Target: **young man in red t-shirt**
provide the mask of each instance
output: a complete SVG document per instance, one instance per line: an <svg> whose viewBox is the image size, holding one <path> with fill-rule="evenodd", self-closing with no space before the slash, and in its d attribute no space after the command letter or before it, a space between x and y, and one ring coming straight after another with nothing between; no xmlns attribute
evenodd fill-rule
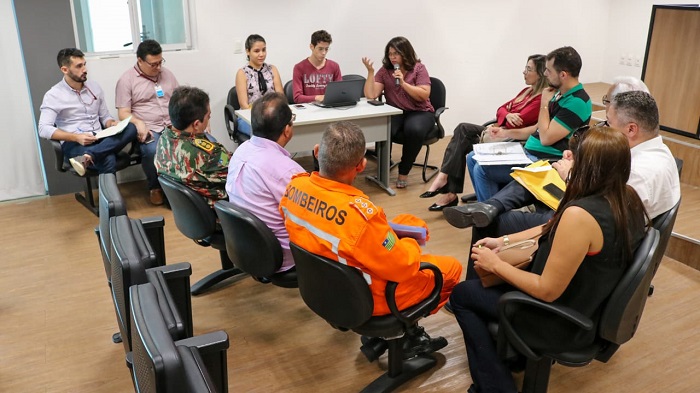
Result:
<svg viewBox="0 0 700 393"><path fill-rule="evenodd" d="M293 73L293 95L295 103L306 103L316 101L323 101L327 82L342 80L342 77L339 65L335 62L325 58L328 52L332 41L331 35L323 29L312 33L310 42L311 55L294 66Z"/></svg>

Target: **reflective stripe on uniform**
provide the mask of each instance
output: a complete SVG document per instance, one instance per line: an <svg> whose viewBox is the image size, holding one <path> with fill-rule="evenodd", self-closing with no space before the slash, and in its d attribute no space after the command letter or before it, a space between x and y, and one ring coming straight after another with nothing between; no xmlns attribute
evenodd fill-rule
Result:
<svg viewBox="0 0 700 393"><path fill-rule="evenodd" d="M282 211L284 212L285 218L306 229L315 236L331 244L332 248L332 252L336 255L338 262L347 265L347 261L339 255L339 248L340 238L337 237L314 226L307 221L291 213L286 207L282 207ZM372 284L371 276L359 269L368 285Z"/></svg>

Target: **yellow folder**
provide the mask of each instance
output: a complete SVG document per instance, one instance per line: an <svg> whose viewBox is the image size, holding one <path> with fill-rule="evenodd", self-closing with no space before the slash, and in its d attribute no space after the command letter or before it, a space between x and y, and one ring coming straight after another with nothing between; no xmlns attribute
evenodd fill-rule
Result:
<svg viewBox="0 0 700 393"><path fill-rule="evenodd" d="M555 169L551 168L550 164L546 161L538 161L523 168L515 168L511 174L514 179L528 190L539 200L554 210L557 210L560 201L542 188L546 185L552 183L564 192L566 189L566 185Z"/></svg>

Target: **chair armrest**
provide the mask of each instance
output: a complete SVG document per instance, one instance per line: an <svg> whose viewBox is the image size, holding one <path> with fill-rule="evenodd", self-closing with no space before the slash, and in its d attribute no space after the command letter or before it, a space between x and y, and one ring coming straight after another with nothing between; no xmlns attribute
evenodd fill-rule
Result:
<svg viewBox="0 0 700 393"><path fill-rule="evenodd" d="M193 329L191 305L191 301L187 299L182 300L175 297L170 289L167 281L159 267L155 269L149 269L146 273L148 278L148 282L152 284L156 291L159 308L169 332L171 336L174 340L187 338L193 336Z"/></svg>
<svg viewBox="0 0 700 393"><path fill-rule="evenodd" d="M419 270L430 270L433 272L435 285L431 293L425 299L413 306L409 307L402 311L398 310L396 303L395 295L396 289L399 284L395 282L388 282L386 286L385 294L388 306L393 316L406 324L411 324L419 318L426 315L438 305L440 300L440 295L443 285L443 280L442 273L437 266L426 262L421 262Z"/></svg>
<svg viewBox="0 0 700 393"><path fill-rule="evenodd" d="M514 315L517 311L521 311L529 307L533 307L545 311L562 318L578 326L584 330L591 330L594 326L593 322L589 318L575 310L568 307L556 305L538 300L528 295L518 291L513 291L502 295L498 304L499 325L498 334L498 343L499 347L507 342L518 352L531 359L540 359L541 355L535 353L513 328L511 321Z"/></svg>
<svg viewBox="0 0 700 393"><path fill-rule="evenodd" d="M60 141L53 140L49 140L54 152L55 160L55 166L57 171L62 172L67 172L63 165L64 163L64 157Z"/></svg>
<svg viewBox="0 0 700 393"><path fill-rule="evenodd" d="M166 280L175 279L185 277L190 277L192 273L191 263L186 262L178 263L156 267L148 270L156 270L161 272Z"/></svg>
<svg viewBox="0 0 700 393"><path fill-rule="evenodd" d="M225 124L227 130L230 138L233 139L237 131L237 117L235 114L235 110L232 105L227 104L224 108L224 112Z"/></svg>
<svg viewBox="0 0 700 393"><path fill-rule="evenodd" d="M440 107L442 108L438 108L435 112L435 116L436 120L439 119L439 118L445 110L450 109L447 107Z"/></svg>
<svg viewBox="0 0 700 393"><path fill-rule="evenodd" d="M515 304L523 304L527 306L541 309L564 319L576 325L583 330L590 330L594 327L594 323L590 318L571 308L541 301L519 291L505 293L499 300L499 314L509 318L517 311L522 310L522 307L508 307Z"/></svg>
<svg viewBox="0 0 700 393"><path fill-rule="evenodd" d="M141 223L156 258L155 266L162 266L166 265L166 253L164 241L164 229L165 221L163 216L155 216L153 217L147 217L139 219Z"/></svg>
<svg viewBox="0 0 700 393"><path fill-rule="evenodd" d="M181 317L185 324L187 335L179 338L190 337L193 335L192 303L191 296L190 278L192 271L191 264L184 262L171 265L162 266L149 269L146 272L149 282L154 281L158 281L162 286L167 288L171 298Z"/></svg>
<svg viewBox="0 0 700 393"><path fill-rule="evenodd" d="M207 354L228 350L229 346L229 338L226 332L222 330L220 330L213 332L204 334L176 341L174 345L181 345L191 347L196 347L205 358Z"/></svg>
<svg viewBox="0 0 700 393"><path fill-rule="evenodd" d="M227 356L226 352L229 347L229 338L225 331L220 330L215 332L197 336L175 342L176 346L185 346L197 348L207 370L212 379L216 382L218 390L223 392L227 391L228 385Z"/></svg>
<svg viewBox="0 0 700 393"><path fill-rule="evenodd" d="M497 123L497 119L491 119L482 124L483 127L488 127L490 125L495 124Z"/></svg>

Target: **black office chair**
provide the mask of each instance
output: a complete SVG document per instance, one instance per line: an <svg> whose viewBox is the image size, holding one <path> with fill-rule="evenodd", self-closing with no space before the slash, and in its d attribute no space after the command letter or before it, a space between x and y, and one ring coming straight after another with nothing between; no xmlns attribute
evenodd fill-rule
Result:
<svg viewBox="0 0 700 393"><path fill-rule="evenodd" d="M216 220L216 215L203 196L179 182L164 176L159 176L159 181L169 201L177 228L185 236L191 239L197 244L204 247L211 247L219 251L221 262L221 269L206 276L192 286L192 295L202 294L213 286L229 278L244 274L241 270L237 269L227 255L224 236Z"/></svg>
<svg viewBox="0 0 700 393"><path fill-rule="evenodd" d="M284 93L287 99L289 105L290 104L294 104L293 85L293 81L291 80L287 82L286 82L284 86Z"/></svg>
<svg viewBox="0 0 700 393"><path fill-rule="evenodd" d="M426 148L425 157L423 163L413 163L413 166L422 167L422 178L424 182L427 182L435 176L439 171L439 167L428 164L430 149L430 145L434 144L445 136L445 132L440 120L442 113L447 109L446 104L446 91L445 86L439 78L430 77L431 83L431 87L430 100L435 110L435 123L424 139L423 144ZM392 143L404 144L404 134L398 134L396 137L392 136ZM428 169L433 171L428 175L426 174Z"/></svg>
<svg viewBox="0 0 700 393"><path fill-rule="evenodd" d="M392 281L386 284L386 299L392 314L383 316L372 316L374 308L372 293L360 270L309 252L291 243L291 248L296 265L300 292L302 298L309 308L335 328L344 331L350 330L367 337L385 337L388 345L388 371L367 386L362 392L389 392L414 377L428 370L436 365L437 361L432 355L420 355L407 360L403 360L403 344L406 339L406 333L416 327L419 319L428 315L439 304L442 285L442 274L436 266L423 262L420 266L421 270L429 269L434 272L435 288L428 297L416 305L399 312L394 296L398 284Z"/></svg>
<svg viewBox="0 0 700 393"><path fill-rule="evenodd" d="M93 186L94 178L98 176L98 172L87 168L85 175L83 176L85 180L83 192L74 194L76 200L97 216L98 214L98 208L95 202L93 191ZM136 144L132 143L128 151L122 151L117 154L116 165L117 171L121 170L133 165L137 165L141 163L141 156L138 148ZM54 140L50 140L54 153L56 169L60 172L66 172L74 175L79 176L68 162L64 160L64 155L59 141Z"/></svg>
<svg viewBox="0 0 700 393"><path fill-rule="evenodd" d="M130 287L130 296L131 334L133 338L132 367L132 377L136 391L142 393L198 393L217 392L224 393L228 391L227 361L227 350L229 346L228 334L222 330L202 335L174 341L159 308L159 298L154 287L150 284L141 284Z"/></svg>
<svg viewBox="0 0 700 393"><path fill-rule="evenodd" d="M361 80L365 81L366 79L364 76L356 74L345 74L347 75L342 75L342 79L343 81L352 80ZM365 97L364 90L363 90L361 94L361 97Z"/></svg>
<svg viewBox="0 0 700 393"><path fill-rule="evenodd" d="M654 218L652 221L652 226L659 231L660 235L659 245L657 254L654 259L653 266L653 275L655 275L662 260L668 245L676 219L681 201L680 199L671 209ZM652 284L649 288L648 296L652 295L654 291L654 285Z"/></svg>
<svg viewBox="0 0 700 393"><path fill-rule="evenodd" d="M224 120L230 139L239 145L244 142L250 139L250 135L243 133L238 130L237 117L234 112L240 109L240 105L237 96L236 87L234 86L229 90L227 98L227 103L224 108Z"/></svg>
<svg viewBox="0 0 700 393"><path fill-rule="evenodd" d="M553 362L572 367L584 366L595 360L606 363L620 346L631 339L636 331L646 302L648 289L653 275L653 260L659 245L659 232L651 227L642 242L635 252L631 263L607 301L603 306L597 329L597 339L591 344L583 348L559 353L555 352L540 352L532 349L513 327L512 322L518 318L527 318L527 311L534 309L562 318L583 331L588 331L594 327L595 323L587 317L569 308L535 299L519 291L515 291L504 294L499 301L499 323L489 326L490 331L497 331L497 344L499 355L504 359L510 358L513 349L527 358L522 393L543 393L547 391L550 372Z"/></svg>
<svg viewBox="0 0 700 393"><path fill-rule="evenodd" d="M298 288L296 269L277 273L283 262L283 252L279 242L272 231L256 216L247 210L233 203L226 201L216 201L215 210L220 222L224 237L229 258L244 272L249 274L255 279L264 283L272 283L278 286L288 288Z"/></svg>
<svg viewBox="0 0 700 393"><path fill-rule="evenodd" d="M124 345L126 353L131 352L132 346L129 311L130 307L129 289L132 285L150 283L155 287L158 295L160 310L167 322L169 332L175 340L190 337L193 333L192 310L190 288L190 276L192 271L189 263L180 263L171 265L147 268L155 259L151 251L147 240L144 235L134 231L134 220L130 219L125 215L110 218L111 252L111 276L112 280L111 291L122 341Z"/></svg>

